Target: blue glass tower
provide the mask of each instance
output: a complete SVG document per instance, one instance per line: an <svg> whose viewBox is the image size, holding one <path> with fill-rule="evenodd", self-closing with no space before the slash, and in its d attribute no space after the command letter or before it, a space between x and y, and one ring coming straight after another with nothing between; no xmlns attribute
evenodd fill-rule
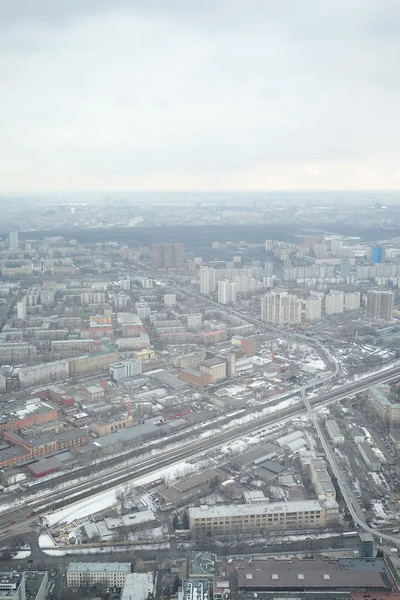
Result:
<svg viewBox="0 0 400 600"><path fill-rule="evenodd" d="M371 250L371 260L372 264L381 263L384 261L384 250L385 250L383 246L373 246Z"/></svg>

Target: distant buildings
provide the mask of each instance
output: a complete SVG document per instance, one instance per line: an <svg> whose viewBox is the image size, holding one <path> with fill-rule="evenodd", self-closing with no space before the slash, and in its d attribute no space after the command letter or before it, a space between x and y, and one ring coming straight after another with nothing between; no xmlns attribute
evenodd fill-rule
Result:
<svg viewBox="0 0 400 600"><path fill-rule="evenodd" d="M169 308L171 308L176 305L176 294L172 293L168 294L165 294L164 297L164 305Z"/></svg>
<svg viewBox="0 0 400 600"><path fill-rule="evenodd" d="M371 261L373 265L384 262L385 254L385 248L382 246L372 246L371 251Z"/></svg>
<svg viewBox="0 0 400 600"><path fill-rule="evenodd" d="M184 244L155 244L151 246L151 264L154 269L178 269L183 267L184 263Z"/></svg>
<svg viewBox="0 0 400 600"><path fill-rule="evenodd" d="M370 290L367 295L366 317L370 319L377 319L389 321L392 319L392 315L394 303L394 296L393 292L384 290Z"/></svg>
<svg viewBox="0 0 400 600"><path fill-rule="evenodd" d="M330 293L326 295L325 300L325 313L328 315L342 313L344 309L344 294L345 293L333 290Z"/></svg>
<svg viewBox="0 0 400 600"><path fill-rule="evenodd" d="M261 318L263 321L271 323L275 325L293 325L301 322L302 312L302 301L295 295L290 294L287 292L273 292L263 295L261 302Z"/></svg>
<svg viewBox="0 0 400 600"><path fill-rule="evenodd" d="M199 271L200 281L200 293L207 295L215 291L216 287L216 276L215 269L211 267L201 267Z"/></svg>
<svg viewBox="0 0 400 600"><path fill-rule="evenodd" d="M305 318L307 322L312 320L321 318L322 302L320 296L312 296L305 301Z"/></svg>
<svg viewBox="0 0 400 600"><path fill-rule="evenodd" d="M17 318L21 320L25 320L26 318L27 310L26 305L27 307L27 300L25 295L21 300L17 302Z"/></svg>
<svg viewBox="0 0 400 600"><path fill-rule="evenodd" d="M17 251L19 248L18 230L13 228L8 229L8 240L9 250L13 251Z"/></svg>
<svg viewBox="0 0 400 600"><path fill-rule="evenodd" d="M352 293L345 293L344 296L344 306L345 310L358 310L360 307L360 293L358 292L354 292Z"/></svg>
<svg viewBox="0 0 400 600"><path fill-rule="evenodd" d="M218 303L225 305L229 303L236 303L237 288L236 283L227 280L223 280L218 282Z"/></svg>

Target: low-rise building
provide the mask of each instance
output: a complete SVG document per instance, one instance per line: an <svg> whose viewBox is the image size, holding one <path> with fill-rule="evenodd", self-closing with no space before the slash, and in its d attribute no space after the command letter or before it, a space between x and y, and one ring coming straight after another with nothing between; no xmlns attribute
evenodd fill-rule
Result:
<svg viewBox="0 0 400 600"><path fill-rule="evenodd" d="M315 500L298 502L286 502L263 504L230 505L218 506L204 506L189 509L190 525L191 533L196 537L204 537L216 535L224 535L256 532L260 533L270 531L304 528L322 528L327 526L327 517L325 505Z"/></svg>
<svg viewBox="0 0 400 600"><path fill-rule="evenodd" d="M377 472L381 470L381 463L377 456L367 442L362 442L357 445L358 449L366 464L369 469L374 472Z"/></svg>
<svg viewBox="0 0 400 600"><path fill-rule="evenodd" d="M100 437L105 436L123 429L129 428L133 426L134 422L132 416L128 416L117 419L112 417L106 418L100 421L94 422L91 426L91 430L95 433Z"/></svg>
<svg viewBox="0 0 400 600"><path fill-rule="evenodd" d="M327 431L331 439L335 445L338 445L344 443L345 439L345 438L335 420L331 419L328 419L325 424L326 428Z"/></svg>
<svg viewBox="0 0 400 600"><path fill-rule="evenodd" d="M132 359L128 361L123 361L115 363L110 366L110 375L112 379L116 381L136 376L142 374L142 361L138 359Z"/></svg>
<svg viewBox="0 0 400 600"><path fill-rule="evenodd" d="M196 387L203 388L211 384L212 382L212 375L200 371L196 369L189 369L189 368L179 372L179 378Z"/></svg>
<svg viewBox="0 0 400 600"><path fill-rule="evenodd" d="M97 584L107 587L118 587L123 588L127 577L131 572L131 563L105 562L104 563L98 562L91 563L83 562L78 562L74 563L70 563L66 571L67 587L91 587Z"/></svg>
<svg viewBox="0 0 400 600"><path fill-rule="evenodd" d="M120 600L147 600L151 597L154 597L154 574L150 571L145 573L129 573L126 577Z"/></svg>

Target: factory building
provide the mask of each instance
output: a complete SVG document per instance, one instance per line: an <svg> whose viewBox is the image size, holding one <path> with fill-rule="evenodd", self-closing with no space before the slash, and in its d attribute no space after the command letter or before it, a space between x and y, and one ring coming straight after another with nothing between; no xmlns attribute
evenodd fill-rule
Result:
<svg viewBox="0 0 400 600"><path fill-rule="evenodd" d="M332 520L332 512L328 518L326 506L318 501L312 500L299 502L295 501L264 504L210 506L205 505L198 508L190 508L189 512L191 533L196 537L204 537L218 535L238 534L256 532L254 533L302 528L323 528L327 526L328 520ZM330 508L335 509L338 518L338 504L331 502Z"/></svg>

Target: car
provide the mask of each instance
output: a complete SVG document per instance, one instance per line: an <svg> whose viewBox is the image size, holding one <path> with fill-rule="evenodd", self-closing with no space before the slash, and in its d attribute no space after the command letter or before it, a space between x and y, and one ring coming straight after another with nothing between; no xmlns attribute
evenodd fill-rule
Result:
<svg viewBox="0 0 400 600"><path fill-rule="evenodd" d="M16 520L12 520L9 522L9 526L15 525L17 521Z"/></svg>

